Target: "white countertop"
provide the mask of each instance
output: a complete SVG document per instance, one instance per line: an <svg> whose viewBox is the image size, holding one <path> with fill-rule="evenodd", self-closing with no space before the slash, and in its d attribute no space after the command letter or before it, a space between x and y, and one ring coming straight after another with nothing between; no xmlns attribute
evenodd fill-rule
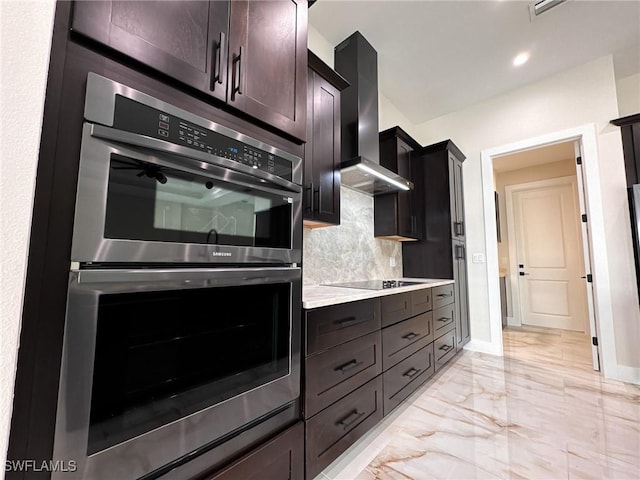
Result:
<svg viewBox="0 0 640 480"><path fill-rule="evenodd" d="M371 290L356 288L337 287L322 285L304 285L302 295L302 306L306 309L310 309L360 300L417 290L455 283L454 280L444 279L410 278L406 278L394 279L410 282L420 282L420 284L380 290Z"/></svg>

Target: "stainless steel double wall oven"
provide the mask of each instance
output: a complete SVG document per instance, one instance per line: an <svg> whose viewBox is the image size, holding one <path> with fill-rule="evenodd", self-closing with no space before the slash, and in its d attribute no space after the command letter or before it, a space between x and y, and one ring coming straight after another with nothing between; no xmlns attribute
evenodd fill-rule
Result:
<svg viewBox="0 0 640 480"><path fill-rule="evenodd" d="M232 441L243 436L251 442L295 418L300 379L301 223L302 159L103 77L88 74L72 253L54 453L54 459L77 461L78 472L61 474L60 478L157 478L176 474L188 461L209 454L208 462L224 461L243 442Z"/></svg>

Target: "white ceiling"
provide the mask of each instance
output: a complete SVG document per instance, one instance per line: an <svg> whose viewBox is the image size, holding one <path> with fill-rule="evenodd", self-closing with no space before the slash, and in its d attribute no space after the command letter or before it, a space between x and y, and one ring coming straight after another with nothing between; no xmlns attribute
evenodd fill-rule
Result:
<svg viewBox="0 0 640 480"><path fill-rule="evenodd" d="M531 22L529 16L528 2L510 0L450 1L369 1L318 0L309 10L309 21L331 44L336 45L357 30L361 32L378 52L379 86L386 97L415 125L468 106L612 53L616 79L640 72L640 0L570 0L544 13ZM512 59L523 50L530 52L530 60L521 67L512 66Z"/></svg>

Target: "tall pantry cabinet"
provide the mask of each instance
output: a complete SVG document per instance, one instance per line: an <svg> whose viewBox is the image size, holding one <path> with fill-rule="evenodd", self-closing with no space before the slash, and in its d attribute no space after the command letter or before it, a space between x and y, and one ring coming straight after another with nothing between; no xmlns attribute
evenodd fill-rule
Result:
<svg viewBox="0 0 640 480"><path fill-rule="evenodd" d="M463 190L462 185L462 164L466 157L450 139L442 142L425 147L415 154L414 161L422 162L423 172L424 228L424 240L403 243L403 276L410 277L445 278L454 280L456 340L456 349L460 350L470 339L468 307L468 290L466 260L466 245Z"/></svg>

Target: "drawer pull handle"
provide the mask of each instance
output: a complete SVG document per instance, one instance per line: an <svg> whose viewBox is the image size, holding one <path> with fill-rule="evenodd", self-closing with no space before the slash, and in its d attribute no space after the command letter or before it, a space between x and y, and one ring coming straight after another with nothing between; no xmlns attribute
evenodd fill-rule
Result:
<svg viewBox="0 0 640 480"><path fill-rule="evenodd" d="M359 319L355 317L350 317L343 319L334 321L334 324L338 325L342 328L344 328L362 323L364 323L368 320L365 318L361 318Z"/></svg>
<svg viewBox="0 0 640 480"><path fill-rule="evenodd" d="M443 351L447 352L452 348L454 347L445 344L440 347L439 346L439 350L445 350Z"/></svg>
<svg viewBox="0 0 640 480"><path fill-rule="evenodd" d="M421 335L414 332L411 332L407 334L401 337L406 340L410 340L419 336Z"/></svg>
<svg viewBox="0 0 640 480"><path fill-rule="evenodd" d="M449 317L442 317L436 320L439 322L446 322L451 321L451 318Z"/></svg>
<svg viewBox="0 0 640 480"><path fill-rule="evenodd" d="M452 292L445 294L437 294L438 297L447 298L445 297L450 297L452 296Z"/></svg>
<svg viewBox="0 0 640 480"><path fill-rule="evenodd" d="M355 408L351 413L340 421L335 424L341 426L345 430L358 421L366 412L359 412Z"/></svg>
<svg viewBox="0 0 640 480"><path fill-rule="evenodd" d="M423 370L421 369L417 369L413 367L404 373L403 372L403 376L409 377L410 379L415 377L417 375Z"/></svg>
<svg viewBox="0 0 640 480"><path fill-rule="evenodd" d="M353 359L348 362L342 365L335 368L334 367L334 371L339 371L344 374L345 373L363 364L363 362L357 362L357 359Z"/></svg>

